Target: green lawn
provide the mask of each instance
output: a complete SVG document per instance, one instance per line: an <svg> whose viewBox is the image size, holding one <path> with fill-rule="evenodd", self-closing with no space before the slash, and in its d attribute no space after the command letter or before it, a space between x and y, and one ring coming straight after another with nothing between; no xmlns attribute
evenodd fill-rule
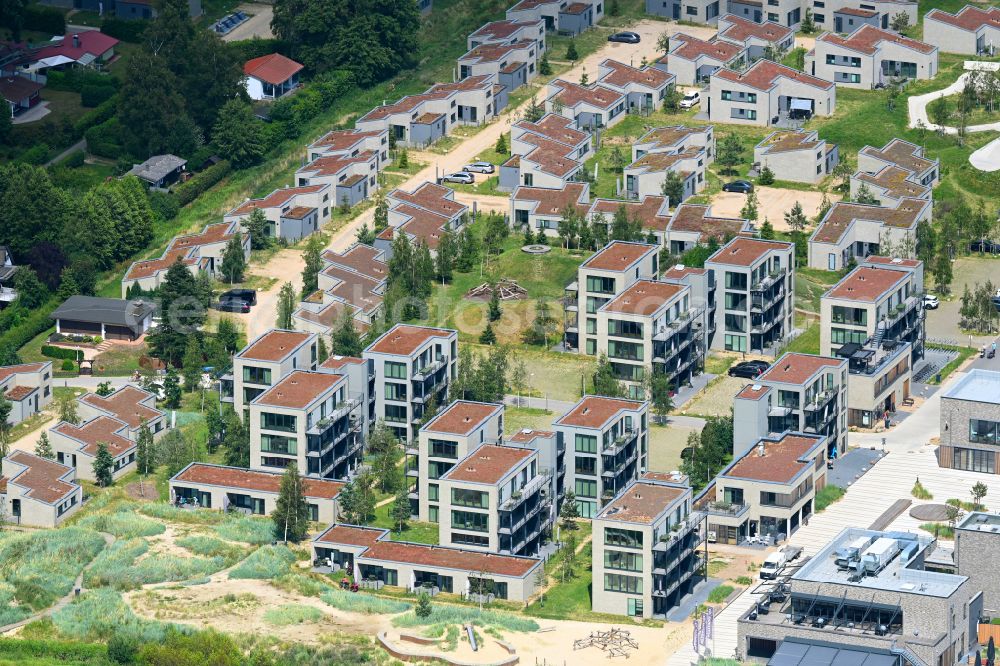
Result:
<svg viewBox="0 0 1000 666"><path fill-rule="evenodd" d="M390 517L389 513L392 507L392 502L376 508L376 518L372 526L391 530L391 536L393 540L437 545L439 541L439 524L410 521L405 529L401 532L396 532L396 526Z"/></svg>
<svg viewBox="0 0 1000 666"><path fill-rule="evenodd" d="M812 323L798 336L785 346L783 352L794 352L812 354L820 354L820 327L818 323Z"/></svg>
<svg viewBox="0 0 1000 666"><path fill-rule="evenodd" d="M504 413L505 429L508 435L512 435L524 429L539 429L544 430L550 428L555 415L551 410L547 411L543 409L526 407L513 407L507 406Z"/></svg>
<svg viewBox="0 0 1000 666"><path fill-rule="evenodd" d="M818 270L798 265L795 276L795 306L819 315L820 309L820 301L823 294L842 277L838 272Z"/></svg>
<svg viewBox="0 0 1000 666"><path fill-rule="evenodd" d="M927 379L927 383L932 384L937 384L946 380L948 376L958 368L963 362L977 352L974 348L966 347L957 347L944 345L930 344L927 347L954 350L959 355L947 364L933 377ZM936 378L940 377L940 381Z"/></svg>
<svg viewBox="0 0 1000 666"><path fill-rule="evenodd" d="M830 505L842 499L846 491L842 487L830 484L816 492L814 502L814 508L816 513L822 512Z"/></svg>
<svg viewBox="0 0 1000 666"><path fill-rule="evenodd" d="M148 348L144 345L133 346L129 345L115 345L95 357L93 365L94 376L123 376L130 375L140 368L139 362L140 358L148 353Z"/></svg>

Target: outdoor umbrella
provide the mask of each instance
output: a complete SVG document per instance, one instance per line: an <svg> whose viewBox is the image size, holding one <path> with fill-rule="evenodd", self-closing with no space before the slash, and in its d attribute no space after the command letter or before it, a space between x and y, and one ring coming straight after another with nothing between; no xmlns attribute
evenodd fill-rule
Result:
<svg viewBox="0 0 1000 666"><path fill-rule="evenodd" d="M987 663L991 666L993 666L996 655L996 649L993 637L991 636L988 642L986 655Z"/></svg>
<svg viewBox="0 0 1000 666"><path fill-rule="evenodd" d="M975 655L975 666L983 666L980 651L979 653L978 649Z"/></svg>

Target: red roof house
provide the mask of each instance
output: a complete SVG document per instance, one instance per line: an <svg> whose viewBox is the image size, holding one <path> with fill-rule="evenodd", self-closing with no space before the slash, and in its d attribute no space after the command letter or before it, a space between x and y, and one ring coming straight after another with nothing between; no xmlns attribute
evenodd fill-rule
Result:
<svg viewBox="0 0 1000 666"><path fill-rule="evenodd" d="M280 54L275 53L249 60L244 65L243 70L247 77L247 91L251 99L258 100L279 98L298 86L298 74L305 66Z"/></svg>

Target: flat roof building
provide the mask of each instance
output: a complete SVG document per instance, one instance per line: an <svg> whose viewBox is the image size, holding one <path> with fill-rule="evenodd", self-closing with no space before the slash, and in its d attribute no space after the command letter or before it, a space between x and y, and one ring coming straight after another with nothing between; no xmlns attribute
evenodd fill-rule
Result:
<svg viewBox="0 0 1000 666"><path fill-rule="evenodd" d="M1000 373L976 368L961 376L942 393L940 399L940 441L937 451L938 463L941 467L994 474L1000 473L997 454L1000 441Z"/></svg>

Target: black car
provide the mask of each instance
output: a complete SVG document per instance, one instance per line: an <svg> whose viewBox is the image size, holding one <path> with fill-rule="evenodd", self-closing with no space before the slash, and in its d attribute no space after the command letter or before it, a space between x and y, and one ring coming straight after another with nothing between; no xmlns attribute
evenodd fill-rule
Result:
<svg viewBox="0 0 1000 666"><path fill-rule="evenodd" d="M250 313L250 305L246 302L240 299L232 298L234 299L220 300L216 305L216 309L223 312L246 313Z"/></svg>
<svg viewBox="0 0 1000 666"><path fill-rule="evenodd" d="M745 180L736 180L723 185L723 191L728 192L734 192L748 194L754 190L753 184Z"/></svg>
<svg viewBox="0 0 1000 666"><path fill-rule="evenodd" d="M978 240L970 243L970 251L975 252L997 254L995 253L1000 253L1000 243L996 243L986 240Z"/></svg>
<svg viewBox="0 0 1000 666"><path fill-rule="evenodd" d="M252 289L233 289L223 293L220 297L220 301L237 300L243 301L249 306L257 305L257 297L256 290Z"/></svg>
<svg viewBox="0 0 1000 666"><path fill-rule="evenodd" d="M728 375L734 377L739 377L751 379L755 379L766 371L769 367L768 362L757 360L752 360L739 363L729 368Z"/></svg>
<svg viewBox="0 0 1000 666"><path fill-rule="evenodd" d="M608 42L615 42L632 44L636 44L640 43L641 39L640 35L634 32L628 31L621 32L615 33L608 37Z"/></svg>

